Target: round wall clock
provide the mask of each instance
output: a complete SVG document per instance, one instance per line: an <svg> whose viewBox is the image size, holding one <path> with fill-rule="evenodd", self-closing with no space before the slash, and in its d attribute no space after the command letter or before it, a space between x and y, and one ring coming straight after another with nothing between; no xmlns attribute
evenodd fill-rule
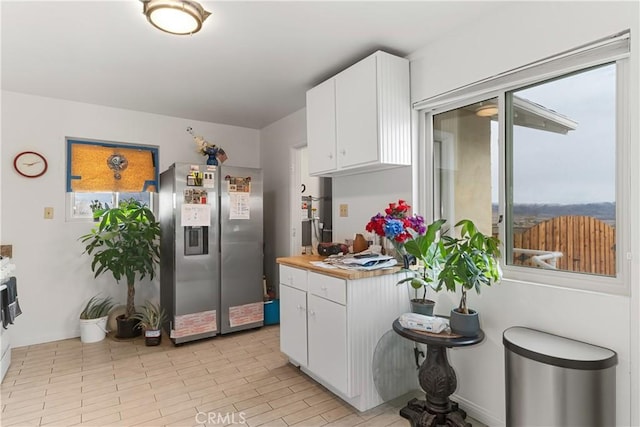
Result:
<svg viewBox="0 0 640 427"><path fill-rule="evenodd" d="M28 178L35 178L44 175L48 167L47 161L43 155L32 151L27 151L19 153L15 156L13 164L16 171L21 175Z"/></svg>

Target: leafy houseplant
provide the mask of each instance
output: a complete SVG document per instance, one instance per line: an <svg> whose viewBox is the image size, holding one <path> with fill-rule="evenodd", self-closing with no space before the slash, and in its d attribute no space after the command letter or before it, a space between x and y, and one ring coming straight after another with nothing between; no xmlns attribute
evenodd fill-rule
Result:
<svg viewBox="0 0 640 427"><path fill-rule="evenodd" d="M110 209L107 203L103 203L96 199L97 200L92 200L89 205L92 212L93 218L95 222L99 221L100 218L106 209Z"/></svg>
<svg viewBox="0 0 640 427"><path fill-rule="evenodd" d="M133 329L130 320L136 311L134 303L136 278L142 279L148 276L152 280L155 276L155 268L159 261L159 243L160 227L152 211L145 205L134 199L120 202L119 206L104 210L101 214L99 224L87 234L80 237L81 241L86 244L85 249L86 253L93 256L91 267L95 278L109 270L117 283L124 278L127 285L126 313L118 319L118 337L123 338L135 336L125 328Z"/></svg>
<svg viewBox="0 0 640 427"><path fill-rule="evenodd" d="M95 296L89 300L80 314L80 334L81 342L86 343L91 343L101 341L105 337L107 332L106 327L109 312L115 305L111 297L106 297L102 298Z"/></svg>
<svg viewBox="0 0 640 427"><path fill-rule="evenodd" d="M483 235L471 220L465 219L458 222L455 226L461 228L460 237L442 236L442 242L446 259L438 276L439 284L445 286L447 290L455 292L459 285L462 292L459 306L451 311L450 325L453 332L468 336L474 336L480 328L476 312L467 308L467 291L473 289L479 294L483 285L487 286L500 281L502 275L498 261L500 254L500 242L496 237ZM457 321L471 321L468 325L458 324ZM469 320L463 316L473 316Z"/></svg>
<svg viewBox="0 0 640 427"><path fill-rule="evenodd" d="M166 320L166 314L164 309L159 306L148 301L145 304L138 312L132 316L139 321L137 327L145 330L145 342L148 346L160 344L161 339L161 331L163 322Z"/></svg>
<svg viewBox="0 0 640 427"><path fill-rule="evenodd" d="M430 305L430 312L422 312L421 314L432 315L434 302L426 298L427 290L430 288L436 291L440 290L440 283L438 280L438 274L445 260L445 255L443 243L439 238L438 234L446 220L442 219L434 222L427 226L425 234L421 235L414 235L404 242L403 248L406 253L416 258L417 262L417 269L404 269L409 272L410 276L398 282L400 284L408 282L415 292L415 296L411 301L417 303ZM422 297L418 297L418 290L422 290ZM414 308L413 312L421 312Z"/></svg>
<svg viewBox="0 0 640 427"><path fill-rule="evenodd" d="M101 298L94 296L89 300L80 314L80 319L97 319L108 315L111 310L115 304L111 297L107 297Z"/></svg>
<svg viewBox="0 0 640 427"><path fill-rule="evenodd" d="M422 216L409 214L411 207L403 200L399 200L397 204L392 202L385 210L385 216L379 213L370 219L365 229L387 239L393 244L397 256L402 258L405 270L410 276L398 282L398 284L409 283L414 290L415 296L411 300L412 311L421 314L432 315L435 302L426 298L426 294L429 287L436 289L437 285L434 272L442 256L442 248L436 249L437 243L437 234L445 220L438 221L426 227ZM409 255L414 257L420 262L416 270L410 269ZM417 294L422 289L421 297Z"/></svg>

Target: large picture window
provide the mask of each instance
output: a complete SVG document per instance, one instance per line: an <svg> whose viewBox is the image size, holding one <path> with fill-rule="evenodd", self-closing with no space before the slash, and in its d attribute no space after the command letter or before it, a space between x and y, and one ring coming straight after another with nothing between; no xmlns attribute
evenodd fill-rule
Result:
<svg viewBox="0 0 640 427"><path fill-rule="evenodd" d="M511 168L508 198L507 264L610 276L616 276L616 64L608 64L506 93L507 164ZM522 108L523 99L528 103L527 109Z"/></svg>
<svg viewBox="0 0 640 427"><path fill-rule="evenodd" d="M624 239L629 226L627 217L621 216L626 202L619 196L626 193L629 169L625 154L629 144L625 126L626 108L624 93L628 51L628 35L621 35L597 44L525 68L418 103L416 109L424 108L427 159L424 192L428 203L433 203L433 219L445 218L450 225L464 218L472 219L485 234L494 234L503 242L503 263L505 278L617 293L627 292L623 277L622 259L628 244Z"/></svg>

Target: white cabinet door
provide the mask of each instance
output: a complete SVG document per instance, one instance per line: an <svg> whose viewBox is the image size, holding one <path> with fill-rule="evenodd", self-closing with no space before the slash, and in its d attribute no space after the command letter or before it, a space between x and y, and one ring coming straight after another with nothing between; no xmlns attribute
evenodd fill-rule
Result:
<svg viewBox="0 0 640 427"><path fill-rule="evenodd" d="M334 171L336 168L336 137L335 92L335 79L330 79L306 92L306 102L307 132L307 137L309 165L309 173L313 175L325 172Z"/></svg>
<svg viewBox="0 0 640 427"><path fill-rule="evenodd" d="M336 76L336 126L338 154L338 168L346 168L378 162L378 114L376 56L372 55L357 63Z"/></svg>
<svg viewBox="0 0 640 427"><path fill-rule="evenodd" d="M307 141L309 149L309 171L311 175L328 176L340 176L368 170L380 170L392 167L411 164L411 118L409 80L409 63L406 59L378 51L341 72L332 78L307 91Z"/></svg>
<svg viewBox="0 0 640 427"><path fill-rule="evenodd" d="M307 293L303 291L285 285L281 283L280 286L280 350L296 362L303 366L307 366Z"/></svg>
<svg viewBox="0 0 640 427"><path fill-rule="evenodd" d="M345 395L349 395L348 383L347 336L346 307L309 293L308 298L308 322L309 370Z"/></svg>

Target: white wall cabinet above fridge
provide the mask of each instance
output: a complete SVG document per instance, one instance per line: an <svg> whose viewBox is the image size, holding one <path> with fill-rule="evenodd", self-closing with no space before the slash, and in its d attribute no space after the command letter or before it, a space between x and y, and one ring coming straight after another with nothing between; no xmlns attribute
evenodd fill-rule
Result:
<svg viewBox="0 0 640 427"><path fill-rule="evenodd" d="M411 164L410 94L409 61L382 51L378 51L308 91L306 96L307 138L309 153L309 173L315 176L338 176Z"/></svg>

